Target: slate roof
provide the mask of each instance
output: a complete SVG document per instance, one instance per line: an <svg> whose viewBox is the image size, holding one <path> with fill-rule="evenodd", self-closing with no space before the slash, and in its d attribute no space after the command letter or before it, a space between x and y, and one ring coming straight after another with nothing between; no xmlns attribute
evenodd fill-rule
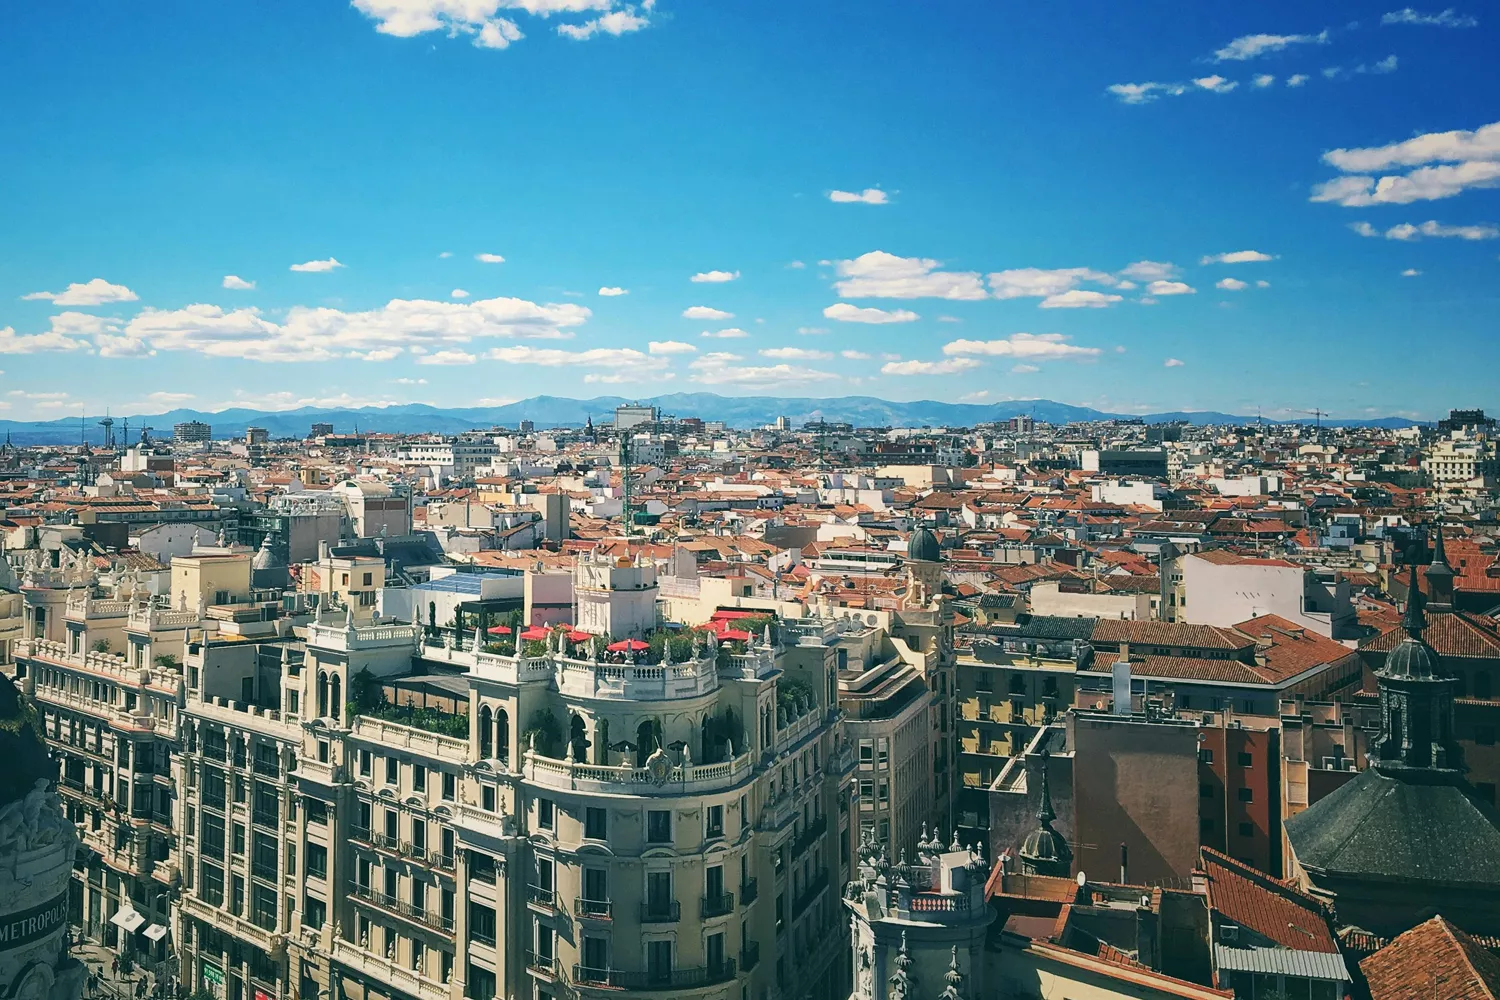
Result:
<svg viewBox="0 0 1500 1000"><path fill-rule="evenodd" d="M1255 640L1232 629L1200 624L1114 619L1099 619L1091 638L1097 643L1116 643L1127 642L1133 645L1226 650L1240 650L1255 644Z"/></svg>
<svg viewBox="0 0 1500 1000"><path fill-rule="evenodd" d="M1500 885L1500 823L1493 811L1472 801L1457 784L1432 782L1432 775L1416 775L1408 782L1370 767L1309 808L1285 821L1285 831L1299 862L1304 868L1354 876L1384 876L1452 884Z"/></svg>
<svg viewBox="0 0 1500 1000"><path fill-rule="evenodd" d="M1372 1000L1429 1000L1437 995L1450 1000L1495 1000L1500 997L1500 958L1488 951L1478 942L1439 915L1401 935L1384 948L1360 962L1360 969L1366 980Z"/></svg>

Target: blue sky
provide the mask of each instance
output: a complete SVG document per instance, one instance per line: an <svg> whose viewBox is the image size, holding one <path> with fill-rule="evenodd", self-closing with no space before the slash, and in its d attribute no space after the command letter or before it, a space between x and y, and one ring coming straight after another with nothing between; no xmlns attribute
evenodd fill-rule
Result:
<svg viewBox="0 0 1500 1000"><path fill-rule="evenodd" d="M1458 404L1500 408L1500 75L1493 70L1500 23L1487 5L1404 7L1398 2L1203 4L808 1L413 0L79 3L0 11L0 233L0 416L23 420L89 413L404 402L467 405L545 394L645 396L674 391L988 401L1043 397L1127 412L1173 409L1432 416Z"/></svg>

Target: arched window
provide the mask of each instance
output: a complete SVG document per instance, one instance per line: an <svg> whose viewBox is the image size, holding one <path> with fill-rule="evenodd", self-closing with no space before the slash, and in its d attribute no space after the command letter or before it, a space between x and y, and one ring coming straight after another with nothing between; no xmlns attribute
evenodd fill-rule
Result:
<svg viewBox="0 0 1500 1000"><path fill-rule="evenodd" d="M570 721L569 740L572 747L572 759L583 764L588 762L588 751L590 744L587 734L587 727L585 721L575 712L571 717Z"/></svg>
<svg viewBox="0 0 1500 1000"><path fill-rule="evenodd" d="M328 716L328 677L326 672L319 670L317 678L317 689L316 693L317 709L317 717L322 718Z"/></svg>
<svg viewBox="0 0 1500 1000"><path fill-rule="evenodd" d="M334 717L342 719L341 678L335 674L330 677L330 709L329 714Z"/></svg>
<svg viewBox="0 0 1500 1000"><path fill-rule="evenodd" d="M488 759L493 756L492 737L493 739L492 716L490 708L486 706L480 709L478 717L479 755L480 759Z"/></svg>
<svg viewBox="0 0 1500 1000"><path fill-rule="evenodd" d="M660 729L655 720L646 720L639 724L637 731L636 767L644 766L646 760L660 745Z"/></svg>
<svg viewBox="0 0 1500 1000"><path fill-rule="evenodd" d="M496 755L500 760L508 762L510 758L510 727L508 713L505 708L498 708L495 714L495 737Z"/></svg>

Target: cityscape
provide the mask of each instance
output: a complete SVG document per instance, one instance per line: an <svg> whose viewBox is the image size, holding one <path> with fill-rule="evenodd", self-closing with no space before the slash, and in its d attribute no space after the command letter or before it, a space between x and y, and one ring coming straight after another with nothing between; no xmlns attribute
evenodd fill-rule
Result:
<svg viewBox="0 0 1500 1000"><path fill-rule="evenodd" d="M1488 10L1286 5L1205 11L1175 0L1126 11L1078 0L1048 8L599 0L325 0L295 5L85 3L0 13L10 154L0 164L12 251L0 267L0 995L3 1000L1474 1000L1500 998L1500 328L1496 324L1500 83Z"/></svg>

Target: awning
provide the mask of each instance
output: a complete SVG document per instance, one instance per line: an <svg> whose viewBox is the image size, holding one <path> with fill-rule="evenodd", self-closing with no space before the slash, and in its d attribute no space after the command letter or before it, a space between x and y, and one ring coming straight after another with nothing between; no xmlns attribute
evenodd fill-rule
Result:
<svg viewBox="0 0 1500 1000"><path fill-rule="evenodd" d="M128 932L134 932L146 923L146 918L128 905L117 910L110 918L110 922Z"/></svg>
<svg viewBox="0 0 1500 1000"><path fill-rule="evenodd" d="M152 924L147 927L143 933L146 938L154 942L159 941L167 935L168 929L166 926L158 924Z"/></svg>

